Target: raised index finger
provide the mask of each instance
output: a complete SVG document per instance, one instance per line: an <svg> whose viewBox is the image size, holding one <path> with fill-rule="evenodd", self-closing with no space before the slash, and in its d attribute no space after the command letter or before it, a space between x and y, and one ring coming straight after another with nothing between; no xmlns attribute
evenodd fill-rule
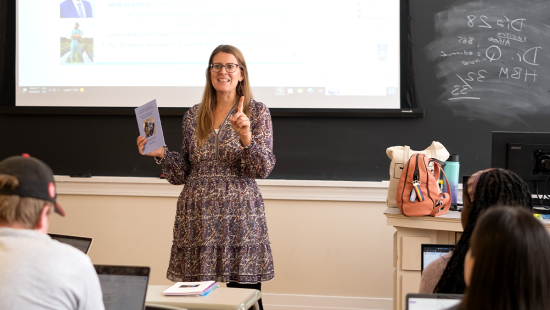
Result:
<svg viewBox="0 0 550 310"><path fill-rule="evenodd" d="M238 112L242 112L241 113L243 112L243 108L244 96L241 96L238 106Z"/></svg>

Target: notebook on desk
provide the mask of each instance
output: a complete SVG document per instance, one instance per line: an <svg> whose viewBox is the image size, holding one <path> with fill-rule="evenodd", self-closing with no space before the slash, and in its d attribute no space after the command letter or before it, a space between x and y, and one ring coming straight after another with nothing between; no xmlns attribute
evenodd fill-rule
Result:
<svg viewBox="0 0 550 310"><path fill-rule="evenodd" d="M438 258L448 253L454 249L456 245L446 244L421 244L421 272L432 262Z"/></svg>
<svg viewBox="0 0 550 310"><path fill-rule="evenodd" d="M93 239L89 237L72 236L68 235L52 234L47 234L53 239L63 243L68 244L87 254L92 243Z"/></svg>
<svg viewBox="0 0 550 310"><path fill-rule="evenodd" d="M103 298L105 310L144 309L150 271L150 267L121 266L99 265L94 265L97 273L103 294Z"/></svg>
<svg viewBox="0 0 550 310"><path fill-rule="evenodd" d="M456 305L459 304L463 296L462 294L412 294L410 293L406 295L406 310L440 310L447 309Z"/></svg>

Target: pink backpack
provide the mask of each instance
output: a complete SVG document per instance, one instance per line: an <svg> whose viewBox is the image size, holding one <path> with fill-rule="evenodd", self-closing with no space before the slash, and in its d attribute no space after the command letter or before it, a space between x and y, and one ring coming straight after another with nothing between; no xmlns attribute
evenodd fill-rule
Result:
<svg viewBox="0 0 550 310"><path fill-rule="evenodd" d="M396 201L399 209L404 216L424 216L428 215L433 216L445 214L449 210L451 203L451 195L449 192L450 185L442 168L442 162L433 158L429 159L425 154L414 154L405 165L398 184L396 195ZM440 193L438 184L440 173L443 173L445 181L447 184L447 193ZM428 165L433 162L434 171L432 172Z"/></svg>

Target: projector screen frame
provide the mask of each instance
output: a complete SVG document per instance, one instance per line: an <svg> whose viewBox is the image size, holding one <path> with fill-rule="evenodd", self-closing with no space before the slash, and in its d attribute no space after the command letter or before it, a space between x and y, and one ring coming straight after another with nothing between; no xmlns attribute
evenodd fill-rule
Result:
<svg viewBox="0 0 550 310"><path fill-rule="evenodd" d="M425 113L418 101L416 95L414 79L414 71L412 61L412 45L410 41L410 21L409 0L400 0L400 109L339 109L317 108L270 108L271 116L294 117L374 117L407 118L423 118ZM7 114L92 115L134 115L134 107L60 107L16 106L15 95L17 88L15 69L17 61L10 63L6 58L14 54L13 60L17 60L16 45L16 6L15 2L8 1L6 13L6 34L4 67L5 79L9 79L9 73L13 71L11 93L7 96L5 101L0 103L0 113ZM159 111L161 115L182 115L189 109L188 107L176 108L160 107ZM4 86L11 84L5 82ZM9 90L4 87L4 91Z"/></svg>

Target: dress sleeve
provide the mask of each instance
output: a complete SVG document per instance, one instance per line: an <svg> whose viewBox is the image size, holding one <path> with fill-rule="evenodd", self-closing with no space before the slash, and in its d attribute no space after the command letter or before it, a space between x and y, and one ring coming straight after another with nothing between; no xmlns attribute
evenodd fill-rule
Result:
<svg viewBox="0 0 550 310"><path fill-rule="evenodd" d="M190 133L188 126L188 120L187 122L188 115L186 114L183 121L183 134L184 136L181 151L181 153L173 151L169 151L165 145L165 154L164 158L157 160L157 163L161 164L166 180L170 183L174 185L180 185L184 183L190 169L189 154L189 138L188 136Z"/></svg>
<svg viewBox="0 0 550 310"><path fill-rule="evenodd" d="M243 148L243 154L241 160L241 170L244 176L250 178L255 178L264 179L271 173L276 161L275 156L273 153L273 136L271 116L269 110L262 103L261 108L257 109L257 115L251 121L252 140L249 145Z"/></svg>

